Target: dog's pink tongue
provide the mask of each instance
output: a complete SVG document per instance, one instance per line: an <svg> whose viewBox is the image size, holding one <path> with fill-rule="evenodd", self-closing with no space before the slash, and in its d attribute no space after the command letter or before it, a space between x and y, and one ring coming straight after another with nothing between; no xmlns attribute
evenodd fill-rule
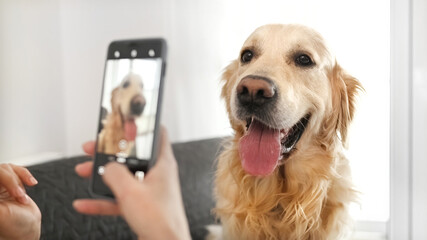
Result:
<svg viewBox="0 0 427 240"><path fill-rule="evenodd" d="M134 120L126 120L124 125L125 135L125 139L128 141L134 141L136 137L137 133L137 127Z"/></svg>
<svg viewBox="0 0 427 240"><path fill-rule="evenodd" d="M251 124L247 133L240 141L240 153L243 169L249 174L257 176L265 176L272 173L277 165L280 154L281 145L280 144L280 130L271 129L258 121L254 119Z"/></svg>

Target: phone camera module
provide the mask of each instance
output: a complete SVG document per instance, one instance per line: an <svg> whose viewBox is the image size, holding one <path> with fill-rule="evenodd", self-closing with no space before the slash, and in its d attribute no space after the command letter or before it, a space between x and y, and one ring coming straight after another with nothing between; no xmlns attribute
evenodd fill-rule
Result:
<svg viewBox="0 0 427 240"><path fill-rule="evenodd" d="M118 58L120 57L120 52L119 51L115 51L114 54L115 57Z"/></svg>
<svg viewBox="0 0 427 240"><path fill-rule="evenodd" d="M155 52L154 49L150 49L148 52L148 54L150 57L154 57L155 56Z"/></svg>
<svg viewBox="0 0 427 240"><path fill-rule="evenodd" d="M132 51L131 49L131 55L132 57L136 57L137 55L137 50L133 49Z"/></svg>

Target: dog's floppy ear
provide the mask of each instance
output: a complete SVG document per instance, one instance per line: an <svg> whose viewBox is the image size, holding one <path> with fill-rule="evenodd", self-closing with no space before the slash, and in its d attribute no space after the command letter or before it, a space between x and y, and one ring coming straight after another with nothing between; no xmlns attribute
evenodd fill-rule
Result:
<svg viewBox="0 0 427 240"><path fill-rule="evenodd" d="M333 107L334 117L336 121L336 130L340 133L342 142L344 146L346 146L347 134L349 125L352 120L354 116L356 100L356 96L359 91L363 89L361 83L355 78L350 75L344 71L338 63L336 63L332 70L331 82L332 86L332 101Z"/></svg>
<svg viewBox="0 0 427 240"><path fill-rule="evenodd" d="M111 113L110 117L111 119L110 123L113 128L121 128L123 124L123 120L119 106L119 99L118 93L119 95L119 87L116 87L111 93Z"/></svg>
<svg viewBox="0 0 427 240"><path fill-rule="evenodd" d="M232 88L233 80L235 76L238 66L238 62L239 61L235 60L232 62L225 68L223 73L221 79L224 83L223 88L222 86L221 96L226 102L228 104L231 96L231 92L229 92ZM229 106L227 106L227 110L229 110Z"/></svg>
<svg viewBox="0 0 427 240"><path fill-rule="evenodd" d="M225 102L226 106L226 109L228 113L229 119L231 126L236 132L240 132L243 134L244 130L236 121L233 117L231 111L231 97L234 83L235 83L239 62L238 60L234 60L225 68L221 79L223 83L221 94L221 96Z"/></svg>
<svg viewBox="0 0 427 240"><path fill-rule="evenodd" d="M111 93L111 105L112 113L116 113L119 112L119 106L117 102L118 101L117 97L118 98L119 87L116 87Z"/></svg>

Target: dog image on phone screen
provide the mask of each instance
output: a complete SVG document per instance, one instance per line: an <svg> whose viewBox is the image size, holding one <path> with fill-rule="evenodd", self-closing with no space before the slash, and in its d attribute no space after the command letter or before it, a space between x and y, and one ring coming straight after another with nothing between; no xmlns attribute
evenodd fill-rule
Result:
<svg viewBox="0 0 427 240"><path fill-rule="evenodd" d="M135 139L137 135L137 130L136 119L142 115L147 101L143 95L143 84L141 76L131 73L126 75L120 84L111 91L111 111L103 122L103 128L98 136L98 152L106 154L111 154L115 155L119 153L125 154L126 157L134 151Z"/></svg>
<svg viewBox="0 0 427 240"><path fill-rule="evenodd" d="M215 183L216 207L214 211L222 223L222 239L255 239L318 240L341 239L350 231L351 221L348 212L348 206L357 196L352 183L349 162L342 153L346 144L348 128L354 116L356 93L363 88L358 80L346 73L336 61L321 36L310 28L299 25L277 25L262 26L249 36L242 47L238 58L228 66L223 74L223 83L222 94L234 134L228 142L218 160Z"/></svg>

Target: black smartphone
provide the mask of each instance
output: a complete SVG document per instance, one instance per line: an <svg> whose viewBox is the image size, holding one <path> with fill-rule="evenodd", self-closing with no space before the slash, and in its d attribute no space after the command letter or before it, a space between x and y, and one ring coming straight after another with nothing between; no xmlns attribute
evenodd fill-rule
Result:
<svg viewBox="0 0 427 240"><path fill-rule="evenodd" d="M108 49L103 82L95 153L91 187L91 191L94 196L100 196L114 198L113 192L103 183L102 178L104 171L104 166L109 162L115 161L126 165L132 173L142 178L154 163L157 157L157 149L159 137L161 104L166 63L166 54L167 48L165 40L160 38L147 39L124 40L111 42Z"/></svg>

